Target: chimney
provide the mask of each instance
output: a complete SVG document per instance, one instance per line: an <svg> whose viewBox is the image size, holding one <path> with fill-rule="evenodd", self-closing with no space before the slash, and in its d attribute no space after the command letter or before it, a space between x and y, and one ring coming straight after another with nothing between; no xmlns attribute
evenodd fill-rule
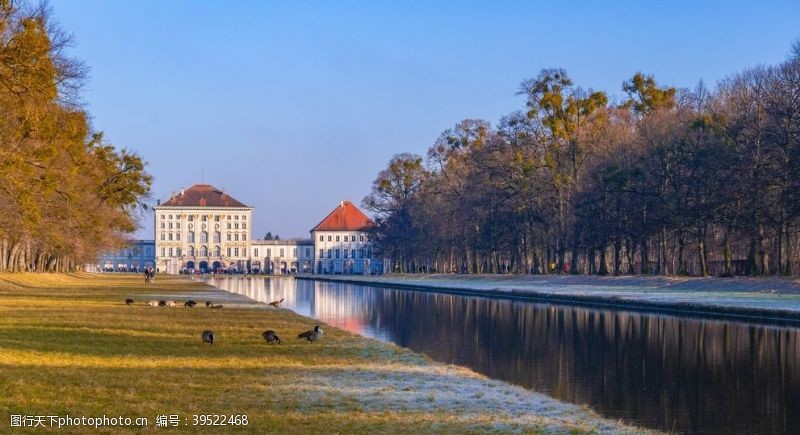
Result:
<svg viewBox="0 0 800 435"><path fill-rule="evenodd" d="M342 207L343 209L344 205L344 201L342 201L344 200L340 201L340 207Z"/></svg>

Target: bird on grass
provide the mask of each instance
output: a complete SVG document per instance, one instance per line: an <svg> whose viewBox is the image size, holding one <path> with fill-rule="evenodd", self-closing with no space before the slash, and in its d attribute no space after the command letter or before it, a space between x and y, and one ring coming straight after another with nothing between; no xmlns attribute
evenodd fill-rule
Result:
<svg viewBox="0 0 800 435"><path fill-rule="evenodd" d="M318 324L313 330L306 331L302 333L297 336L298 339L302 339L304 338L308 340L308 341L312 343L317 340L321 338L323 334L323 331Z"/></svg>
<svg viewBox="0 0 800 435"><path fill-rule="evenodd" d="M167 301L166 301L165 305L171 307L175 306L176 304L173 300L169 300Z"/></svg>
<svg viewBox="0 0 800 435"><path fill-rule="evenodd" d="M168 303L164 300L160 300L159 302L158 300L158 306L163 307L161 306L166 306L167 304Z"/></svg>
<svg viewBox="0 0 800 435"><path fill-rule="evenodd" d="M278 308L283 302L285 298L281 298L279 301L274 301L269 303L269 305L274 306L272 307Z"/></svg>
<svg viewBox="0 0 800 435"><path fill-rule="evenodd" d="M203 343L208 343L213 346L214 338L214 332L210 330L204 330L202 333L202 339Z"/></svg>
<svg viewBox="0 0 800 435"><path fill-rule="evenodd" d="M125 301L126 305L130 305L134 304L134 300L130 298L127 298Z"/></svg>
<svg viewBox="0 0 800 435"><path fill-rule="evenodd" d="M159 306L159 301L153 300L149 301L147 303L148 306L152 306L154 307Z"/></svg>
<svg viewBox="0 0 800 435"><path fill-rule="evenodd" d="M222 309L223 307L223 305L222 304L218 304L214 305L213 304L208 307L211 309Z"/></svg>
<svg viewBox="0 0 800 435"><path fill-rule="evenodd" d="M206 301L205 303L206 307L209 307L213 305L214 304L210 301Z"/></svg>
<svg viewBox="0 0 800 435"><path fill-rule="evenodd" d="M281 342L280 338L278 336L275 331L271 330L267 330L262 333L262 337L264 338L267 343L276 343L280 344Z"/></svg>
<svg viewBox="0 0 800 435"><path fill-rule="evenodd" d="M185 307L192 308L197 304L195 301L191 300L187 301L186 301L184 305Z"/></svg>

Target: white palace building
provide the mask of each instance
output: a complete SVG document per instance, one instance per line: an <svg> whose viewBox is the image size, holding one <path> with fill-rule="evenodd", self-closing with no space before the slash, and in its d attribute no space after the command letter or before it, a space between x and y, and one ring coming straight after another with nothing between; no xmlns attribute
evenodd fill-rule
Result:
<svg viewBox="0 0 800 435"><path fill-rule="evenodd" d="M382 262L375 260L368 232L373 222L350 201L341 201L334 210L310 231L312 239L266 240L254 240L252 236L252 222L253 208L244 204L222 191L208 184L197 184L173 194L168 200L154 207L156 269L171 274L192 271L210 272L223 270L253 273L282 274L301 273L338 274L374 274L382 272Z"/></svg>

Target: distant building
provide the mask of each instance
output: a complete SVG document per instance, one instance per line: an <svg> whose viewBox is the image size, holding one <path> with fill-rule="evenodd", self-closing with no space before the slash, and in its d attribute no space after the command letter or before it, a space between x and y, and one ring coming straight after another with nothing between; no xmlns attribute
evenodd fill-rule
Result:
<svg viewBox="0 0 800 435"><path fill-rule="evenodd" d="M367 233L374 223L350 201L343 201L321 222L311 230L312 239L252 240L252 219L253 209L222 191L208 184L197 184L175 193L166 201L155 207L155 234L154 261L158 271L170 273L229 271L272 274L314 273L343 274L367 274L382 273L381 263L372 260L372 244Z"/></svg>
<svg viewBox="0 0 800 435"><path fill-rule="evenodd" d="M311 231L314 246L315 264L314 273L325 274L376 274L382 272L382 265L373 259L372 243L369 236L369 231L374 224L361 210L349 201L341 201L339 205L315 227Z"/></svg>
<svg viewBox="0 0 800 435"><path fill-rule="evenodd" d="M248 261L252 227L252 208L242 203L219 189L207 184L197 184L173 194L168 200L154 208L155 223L156 264L159 271L174 274L185 271L195 271L208 272L224 269L246 270Z"/></svg>
<svg viewBox="0 0 800 435"><path fill-rule="evenodd" d="M117 250L105 253L100 257L96 263L85 265L85 270L89 272L141 272L147 267L153 267L155 264L155 244L153 240L130 240L127 246Z"/></svg>

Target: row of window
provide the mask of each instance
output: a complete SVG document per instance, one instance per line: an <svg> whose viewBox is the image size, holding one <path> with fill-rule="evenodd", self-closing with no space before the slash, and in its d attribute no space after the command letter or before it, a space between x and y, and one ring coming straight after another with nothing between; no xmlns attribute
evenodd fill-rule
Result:
<svg viewBox="0 0 800 435"><path fill-rule="evenodd" d="M175 233L173 237L173 233L166 234L162 232L160 235L160 241L181 241L181 233ZM235 234L227 233L227 241L247 241L247 234ZM200 232L200 243L208 243L208 232ZM213 236L213 242L218 244L221 240L221 233L215 232ZM189 232L187 239L188 243L195 243L195 237L194 232Z"/></svg>
<svg viewBox="0 0 800 435"><path fill-rule="evenodd" d="M347 235L341 236L344 240L340 240L340 234L335 236L335 241L338 242L342 241L347 242L349 237L351 242L355 242L357 235ZM362 242L368 240L368 237L362 234L358 236L358 240ZM328 243L333 241L334 236L328 234L327 239ZM325 237L324 235L320 235L318 241L323 242Z"/></svg>
<svg viewBox="0 0 800 435"><path fill-rule="evenodd" d="M272 257L272 252L270 247L265 250L265 257L270 258ZM305 248L305 256L310 258L311 254L311 248ZM284 257L284 248L278 249L279 257ZM254 248L254 257L259 257L259 248ZM297 258L297 248L293 248L293 257Z"/></svg>
<svg viewBox="0 0 800 435"><path fill-rule="evenodd" d="M160 229L181 229L181 225L180 222L173 223L171 222L168 223L164 222L160 222ZM240 229L240 224L237 222L232 225L229 221L227 224L227 229ZM241 229L247 229L247 223L241 223ZM192 228L192 225L190 223L189 228ZM218 224L216 227L219 228Z"/></svg>
<svg viewBox="0 0 800 435"><path fill-rule="evenodd" d="M352 249L351 250L345 249L342 250L338 249L327 249L327 258L340 258L340 254L344 253L343 254L343 258L369 258L371 253L369 249L358 249L360 250ZM319 258L326 258L326 253L324 249L319 249ZM358 257L355 256L358 251Z"/></svg>
<svg viewBox="0 0 800 435"><path fill-rule="evenodd" d="M247 220L247 215L232 215L227 215L225 220L241 220ZM180 220L182 217L182 215L171 215L161 214L160 218L163 220L167 219L171 220L176 219ZM209 220L213 216L209 215L201 215L201 221L205 222ZM214 215L213 220L218 223L221 219L221 215ZM194 215L188 215L188 221L194 221Z"/></svg>
<svg viewBox="0 0 800 435"><path fill-rule="evenodd" d="M162 247L160 252L162 257L166 257L181 256L181 248L168 248ZM233 256L238 258L240 251L240 247L233 248L227 247L227 256L229 257ZM209 255L209 249L205 246L201 246L197 252L197 256L204 257ZM195 257L196 252L193 246L189 246L186 254L190 257ZM219 246L215 246L213 250L213 256L218 257L220 256L221 250ZM244 253L246 249L242 248L242 252Z"/></svg>

